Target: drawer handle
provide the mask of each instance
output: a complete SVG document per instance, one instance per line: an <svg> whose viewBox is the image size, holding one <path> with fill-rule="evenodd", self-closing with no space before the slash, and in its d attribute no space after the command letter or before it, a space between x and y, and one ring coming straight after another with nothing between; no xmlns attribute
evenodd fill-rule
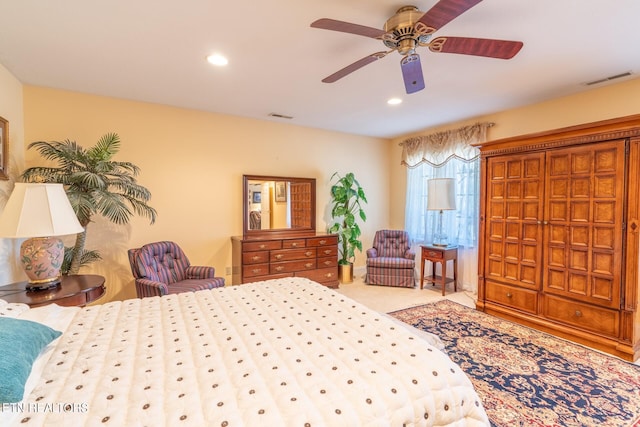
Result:
<svg viewBox="0 0 640 427"><path fill-rule="evenodd" d="M263 270L261 269L254 269L253 268L252 273L257 274L261 272Z"/></svg>
<svg viewBox="0 0 640 427"><path fill-rule="evenodd" d="M319 241L320 245L322 245L326 244L327 241L325 240L321 240Z"/></svg>
<svg viewBox="0 0 640 427"><path fill-rule="evenodd" d="M575 316L577 317L581 317L582 316L582 312L580 310L576 310L575 312Z"/></svg>
<svg viewBox="0 0 640 427"><path fill-rule="evenodd" d="M328 261L324 261L324 265L329 266L333 263L332 262L327 260Z"/></svg>
<svg viewBox="0 0 640 427"><path fill-rule="evenodd" d="M266 247L266 245L264 244L262 244L258 247L261 249L265 249Z"/></svg>
<svg viewBox="0 0 640 427"><path fill-rule="evenodd" d="M277 254L275 257L277 260L278 258L278 260L283 258L285 256L281 254Z"/></svg>
<svg viewBox="0 0 640 427"><path fill-rule="evenodd" d="M330 250L325 250L324 253L325 255L329 255L333 252Z"/></svg>
<svg viewBox="0 0 640 427"><path fill-rule="evenodd" d="M428 254L429 256L433 256L437 255L437 253L432 251L431 250Z"/></svg>
<svg viewBox="0 0 640 427"><path fill-rule="evenodd" d="M313 255L313 252L311 251L307 251L306 253L305 251L305 256L309 257Z"/></svg>
<svg viewBox="0 0 640 427"><path fill-rule="evenodd" d="M252 261L257 261L261 259L261 257L259 256L253 256L252 259Z"/></svg>
<svg viewBox="0 0 640 427"><path fill-rule="evenodd" d="M274 269L277 271L281 271L284 270L284 267L282 266L278 266Z"/></svg>
<svg viewBox="0 0 640 427"><path fill-rule="evenodd" d="M511 292L507 292L506 296L508 297L506 298L512 298L512 296Z"/></svg>
<svg viewBox="0 0 640 427"><path fill-rule="evenodd" d="M306 263L305 266L306 268L310 268L313 267L313 263Z"/></svg>
<svg viewBox="0 0 640 427"><path fill-rule="evenodd" d="M324 277L328 278L332 278L334 274L332 273L328 273L324 275L326 276Z"/></svg>
<svg viewBox="0 0 640 427"><path fill-rule="evenodd" d="M298 243L296 242L294 242L290 245L293 247L297 247L298 245Z"/></svg>

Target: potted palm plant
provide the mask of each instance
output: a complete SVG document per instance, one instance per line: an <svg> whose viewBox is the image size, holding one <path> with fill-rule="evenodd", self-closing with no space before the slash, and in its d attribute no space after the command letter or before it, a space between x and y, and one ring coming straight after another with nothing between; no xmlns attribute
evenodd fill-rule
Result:
<svg viewBox="0 0 640 427"><path fill-rule="evenodd" d="M332 208L331 212L333 223L329 228L329 233L334 233L338 235L339 243L339 278L342 283L351 283L353 279L353 262L356 249L362 252L361 231L357 221L357 215L362 221L366 221L366 215L361 206L361 202L367 203L366 194L352 172L341 177L337 172L332 175L331 180L335 180L331 188L331 198Z"/></svg>
<svg viewBox="0 0 640 427"><path fill-rule="evenodd" d="M76 235L75 245L71 248L65 248L65 256L61 271L65 274L77 274L80 267L100 259L99 253L94 250L85 250L87 227L95 214L101 215L116 224L123 225L128 223L131 216L136 214L148 217L153 225L157 212L147 204L151 196L149 190L137 183L135 178L141 170L132 163L111 160L120 149L120 140L117 134L109 133L100 138L96 145L87 149L70 140L49 142L41 141L31 143L27 149L35 148L43 158L49 161L56 162L59 166L39 166L26 169L22 174L22 179L26 182L46 182L63 184L69 200L84 231Z"/></svg>

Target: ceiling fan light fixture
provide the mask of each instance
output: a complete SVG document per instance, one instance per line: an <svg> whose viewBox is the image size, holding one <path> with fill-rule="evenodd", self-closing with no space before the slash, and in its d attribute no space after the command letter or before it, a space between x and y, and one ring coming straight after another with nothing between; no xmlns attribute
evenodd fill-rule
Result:
<svg viewBox="0 0 640 427"><path fill-rule="evenodd" d="M398 105L402 103L403 102L401 98L397 98L398 97L394 98L390 98L387 102L387 104L392 105Z"/></svg>

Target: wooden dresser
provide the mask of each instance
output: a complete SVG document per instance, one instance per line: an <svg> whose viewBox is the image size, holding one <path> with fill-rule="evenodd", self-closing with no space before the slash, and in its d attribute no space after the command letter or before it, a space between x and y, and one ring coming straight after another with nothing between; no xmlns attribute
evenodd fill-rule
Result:
<svg viewBox="0 0 640 427"><path fill-rule="evenodd" d="M237 236L232 237L232 285L278 278L296 276L305 277L332 288L338 288L338 240L337 235L329 234L311 234L299 236L273 237L267 236L257 238Z"/></svg>
<svg viewBox="0 0 640 427"><path fill-rule="evenodd" d="M480 224L478 309L600 349L628 360L637 360L640 356L639 281L638 277L640 246L640 115L495 141L481 145L481 219Z"/></svg>

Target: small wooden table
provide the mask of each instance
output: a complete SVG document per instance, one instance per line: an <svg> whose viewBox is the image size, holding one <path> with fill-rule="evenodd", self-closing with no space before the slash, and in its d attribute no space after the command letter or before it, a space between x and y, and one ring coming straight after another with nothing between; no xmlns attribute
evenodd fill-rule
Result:
<svg viewBox="0 0 640 427"><path fill-rule="evenodd" d="M31 307L35 307L42 306L53 303L63 306L83 306L98 299L104 295L105 291L105 278L98 275L66 275L62 277L60 285L50 289L38 291L26 291L25 286L29 283L26 281L14 283L0 287L0 298L11 303L22 303L27 304Z"/></svg>
<svg viewBox="0 0 640 427"><path fill-rule="evenodd" d="M421 266L420 289L423 289L424 279L425 261L429 261L433 262L431 279L426 279L434 285L438 282L442 287L442 295L445 295L446 284L452 282L454 283L454 291L457 291L457 262L458 246L437 246L421 245ZM446 276L446 267L449 260L453 260L453 279L448 279ZM436 263L440 263L442 267L441 276L436 276Z"/></svg>

